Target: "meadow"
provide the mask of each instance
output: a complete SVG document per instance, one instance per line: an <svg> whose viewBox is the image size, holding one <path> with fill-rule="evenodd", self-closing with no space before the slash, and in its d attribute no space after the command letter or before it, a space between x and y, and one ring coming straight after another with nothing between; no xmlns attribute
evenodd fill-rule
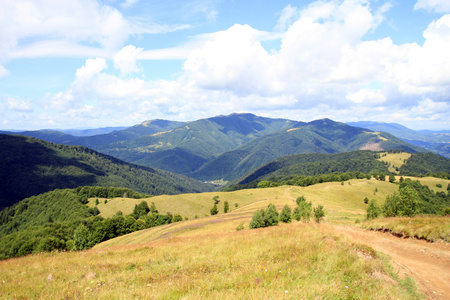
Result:
<svg viewBox="0 0 450 300"><path fill-rule="evenodd" d="M125 298L150 299L336 299L418 299L423 298L411 277L399 277L390 264L388 256L376 252L370 247L356 243L336 230L334 224L351 225L364 220L366 207L363 198L376 199L381 206L386 196L398 190L398 185L372 179L353 179L343 184L339 182L324 183L306 187L281 186L273 188L168 196L160 196L144 199L149 203L154 202L161 214L169 211L173 214L179 213L188 220L139 231L104 242L87 251L42 253L19 258L0 261L0 298L13 299L121 299ZM258 229L247 229L253 213L273 202L279 211L286 204L295 207L295 198L303 196L314 205L324 205L326 212L325 223L301 222L281 223L277 226ZM142 200L116 199L99 200L98 209L106 217L120 210L126 213ZM219 215L208 216L216 195L219 200ZM223 213L223 201L229 201L231 212ZM244 230L235 230L240 224L244 224ZM94 199L90 199L90 205L95 206Z"/></svg>

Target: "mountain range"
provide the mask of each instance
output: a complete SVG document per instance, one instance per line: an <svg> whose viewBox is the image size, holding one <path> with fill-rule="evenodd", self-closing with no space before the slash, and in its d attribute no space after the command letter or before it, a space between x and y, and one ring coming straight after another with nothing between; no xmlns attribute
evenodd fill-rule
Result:
<svg viewBox="0 0 450 300"><path fill-rule="evenodd" d="M131 163L184 175L203 181L222 180L231 181L239 178L254 169L274 159L287 155L303 153L335 153L359 150L380 150L399 149L410 152L419 152L426 151L424 148L410 144L384 131L365 129L326 119L309 122L301 122L284 119L267 118L246 113L215 117L188 122L179 122L163 120L155 120L147 121L135 126L98 135L86 136L75 136L57 131L33 131L14 133L30 136L65 145L81 145Z"/></svg>

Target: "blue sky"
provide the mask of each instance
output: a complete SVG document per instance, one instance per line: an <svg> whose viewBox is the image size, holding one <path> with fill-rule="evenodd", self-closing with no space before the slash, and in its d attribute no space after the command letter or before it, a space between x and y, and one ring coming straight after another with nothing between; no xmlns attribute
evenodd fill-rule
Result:
<svg viewBox="0 0 450 300"><path fill-rule="evenodd" d="M304 121L327 118L342 122L368 120L400 123L414 129L450 129L450 0L335 0L328 1L184 0L147 1L141 0L54 0L0 0L0 129L19 129L80 128L133 125L155 118L186 121L239 112L249 112L263 116Z"/></svg>

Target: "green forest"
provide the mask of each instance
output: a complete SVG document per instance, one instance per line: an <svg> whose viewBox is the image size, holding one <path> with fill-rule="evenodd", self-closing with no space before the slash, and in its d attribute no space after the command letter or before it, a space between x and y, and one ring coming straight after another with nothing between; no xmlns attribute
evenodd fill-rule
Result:
<svg viewBox="0 0 450 300"><path fill-rule="evenodd" d="M64 251L88 249L99 243L131 232L183 220L179 214L173 215L169 212L160 214L153 203L149 208L147 201L143 201L134 207L133 213L127 216L119 212L114 217L106 219L100 217L98 207L90 208L86 205L88 197L125 197L138 199L150 197L128 189L111 187L108 188L84 186L73 189L56 190L28 198L0 212L0 259L22 256L32 253L55 250Z"/></svg>

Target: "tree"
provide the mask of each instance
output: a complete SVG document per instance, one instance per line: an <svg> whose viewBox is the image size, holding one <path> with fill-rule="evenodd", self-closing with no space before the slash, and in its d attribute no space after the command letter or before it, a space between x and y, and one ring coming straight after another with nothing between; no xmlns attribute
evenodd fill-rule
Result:
<svg viewBox="0 0 450 300"><path fill-rule="evenodd" d="M417 191L413 188L409 186L405 186L400 189L400 194L395 193L386 197L385 203L383 207L383 212L384 216L388 217L399 216L413 216L418 213L419 205L419 197Z"/></svg>
<svg viewBox="0 0 450 300"><path fill-rule="evenodd" d="M150 212L153 213L158 213L158 210L157 210L154 202L152 202L150 208Z"/></svg>
<svg viewBox="0 0 450 300"><path fill-rule="evenodd" d="M84 224L80 224L75 230L74 232L73 241L73 249L76 250L80 250L87 249L89 241L88 238L89 234L89 230L88 229Z"/></svg>
<svg viewBox="0 0 450 300"><path fill-rule="evenodd" d="M380 175L379 173L379 180L381 181L385 181L385 176L382 172Z"/></svg>
<svg viewBox="0 0 450 300"><path fill-rule="evenodd" d="M304 201L305 202L300 202L300 203L294 210L292 217L298 221L303 220L303 222L309 222L312 212L312 204L313 203Z"/></svg>
<svg viewBox="0 0 450 300"><path fill-rule="evenodd" d="M390 183L394 183L396 180L395 176L392 174L390 174L389 177L389 181Z"/></svg>
<svg viewBox="0 0 450 300"><path fill-rule="evenodd" d="M306 198L303 196L299 196L301 197L297 197L296 202L298 206L301 202L306 202Z"/></svg>
<svg viewBox="0 0 450 300"><path fill-rule="evenodd" d="M179 214L175 214L172 218L171 224L172 223L174 223L182 221L182 216Z"/></svg>
<svg viewBox="0 0 450 300"><path fill-rule="evenodd" d="M141 218L141 217L145 218L146 215L150 212L150 208L148 207L148 203L145 201L141 201L141 203L137 205L135 205L132 215L135 219Z"/></svg>
<svg viewBox="0 0 450 300"><path fill-rule="evenodd" d="M265 224L264 217L265 213L263 209L259 210L258 210L253 214L252 219L249 225L250 230L251 229L260 228L267 226Z"/></svg>
<svg viewBox="0 0 450 300"><path fill-rule="evenodd" d="M366 196L364 199L364 203L367 204L369 203L369 200Z"/></svg>
<svg viewBox="0 0 450 300"><path fill-rule="evenodd" d="M381 215L382 212L376 201L377 200L372 199L369 203L367 210L367 218L368 220L372 219L377 218Z"/></svg>
<svg viewBox="0 0 450 300"><path fill-rule="evenodd" d="M291 221L291 208L287 205L285 205L282 210L279 216L279 220L282 222L286 223L290 223Z"/></svg>
<svg viewBox="0 0 450 300"><path fill-rule="evenodd" d="M224 213L227 213L229 210L229 205L228 201L224 201Z"/></svg>
<svg viewBox="0 0 450 300"><path fill-rule="evenodd" d="M318 223L319 223L324 219L325 215L325 213L323 205L319 205L313 209L314 217L315 221Z"/></svg>
<svg viewBox="0 0 450 300"><path fill-rule="evenodd" d="M218 209L216 204L214 204L212 208L210 210L211 215L215 215L218 214Z"/></svg>
<svg viewBox="0 0 450 300"><path fill-rule="evenodd" d="M276 209L275 205L271 204L269 204L264 215L264 221L266 226L274 226L278 224L278 220L279 214Z"/></svg>

